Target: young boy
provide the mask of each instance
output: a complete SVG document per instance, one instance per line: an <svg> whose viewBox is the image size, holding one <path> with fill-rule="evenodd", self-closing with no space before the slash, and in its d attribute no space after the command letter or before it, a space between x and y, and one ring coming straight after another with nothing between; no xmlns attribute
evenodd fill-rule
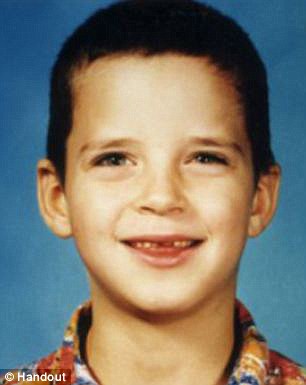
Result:
<svg viewBox="0 0 306 385"><path fill-rule="evenodd" d="M79 384L128 385L175 385L271 384L297 385L306 383L305 371L292 361L269 349L266 342L257 330L249 313L235 297L239 261L247 239L259 235L269 223L276 209L280 172L270 147L267 85L265 68L249 38L235 22L209 7L187 0L128 0L99 11L77 29L64 45L53 68L47 158L38 163L38 193L41 212L47 224L55 234L63 238L72 237L88 270L92 299L76 311L66 331L63 344L57 351L27 367L29 374L60 370L71 370L71 382Z"/></svg>

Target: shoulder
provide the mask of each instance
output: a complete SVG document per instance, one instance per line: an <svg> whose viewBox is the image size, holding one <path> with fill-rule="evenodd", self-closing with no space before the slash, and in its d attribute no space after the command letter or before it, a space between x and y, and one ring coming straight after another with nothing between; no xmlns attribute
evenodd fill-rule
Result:
<svg viewBox="0 0 306 385"><path fill-rule="evenodd" d="M306 385L306 368L300 365L289 358L285 356L280 353L270 349L269 355L270 359L270 374L273 379L274 376L274 380L270 381L272 385L276 384L289 385ZM281 381L277 380L277 378L281 379Z"/></svg>

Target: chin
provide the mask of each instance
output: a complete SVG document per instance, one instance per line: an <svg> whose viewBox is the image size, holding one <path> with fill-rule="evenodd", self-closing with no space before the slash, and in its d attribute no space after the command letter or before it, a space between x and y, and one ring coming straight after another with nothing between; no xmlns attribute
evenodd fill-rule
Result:
<svg viewBox="0 0 306 385"><path fill-rule="evenodd" d="M134 314L140 315L141 317L153 320L164 319L180 319L193 316L197 314L209 304L223 302L224 299L228 298L235 289L235 281L230 279L228 283L223 282L218 285L196 285L192 287L172 286L172 288L168 287L168 291L166 288L158 290L130 292L129 298L126 297L126 301L134 308Z"/></svg>
<svg viewBox="0 0 306 385"><path fill-rule="evenodd" d="M147 319L153 320L172 318L179 318L184 317L191 314L199 307L202 302L203 298L196 298L193 296L189 296L183 295L179 296L177 292L176 295L165 295L165 293L162 295L156 295L156 292L155 295L153 294L136 298L134 295L133 301L128 301L132 306L134 314L136 314L142 318Z"/></svg>
<svg viewBox="0 0 306 385"><path fill-rule="evenodd" d="M133 313L138 317L152 322L158 322L176 319L183 318L192 312L188 307L178 306L167 306L164 304L156 304L155 306L147 307L149 306L143 307L145 306L139 306L133 309Z"/></svg>

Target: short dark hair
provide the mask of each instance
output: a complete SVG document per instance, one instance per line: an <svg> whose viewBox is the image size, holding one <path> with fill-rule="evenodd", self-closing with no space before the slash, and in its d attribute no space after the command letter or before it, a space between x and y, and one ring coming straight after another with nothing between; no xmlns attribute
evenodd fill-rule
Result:
<svg viewBox="0 0 306 385"><path fill-rule="evenodd" d="M211 7L192 0L129 0L116 3L95 13L81 25L74 32L65 42L52 69L50 100L50 113L47 144L47 156L53 163L60 179L64 183L65 173L66 147L67 138L72 127L73 99L72 79L75 72L84 65L88 65L99 58L115 54L141 54L145 56L157 55L165 53L178 53L184 55L199 57L206 57L219 69L229 74L233 80L240 97L244 110L247 133L251 144L254 172L256 183L260 174L266 173L275 162L270 143L269 112L267 77L265 67L256 49L245 31L233 20Z"/></svg>

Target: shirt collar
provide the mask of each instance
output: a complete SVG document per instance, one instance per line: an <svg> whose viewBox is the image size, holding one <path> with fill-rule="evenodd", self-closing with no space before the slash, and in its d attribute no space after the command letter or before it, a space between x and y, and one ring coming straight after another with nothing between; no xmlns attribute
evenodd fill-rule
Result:
<svg viewBox="0 0 306 385"><path fill-rule="evenodd" d="M235 366L229 381L229 385L247 384L254 385L262 385L268 382L269 356L269 351L267 343L263 336L258 331L251 315L244 305L236 299L236 304L235 308L237 317L237 326L240 330L242 339L240 347L241 346Z"/></svg>
<svg viewBox="0 0 306 385"><path fill-rule="evenodd" d="M269 371L269 350L266 342L263 336L259 333L249 312L242 303L236 300L235 309L236 311L237 327L241 336L240 347L232 373L229 378L228 385L266 385L269 381L271 374ZM77 309L73 315L66 329L62 346L56 353L53 368L56 369L71 369L71 383L96 385L97 383L83 359L81 349L82 339L84 343L91 321L91 303L88 301ZM279 382L273 381L274 384Z"/></svg>

